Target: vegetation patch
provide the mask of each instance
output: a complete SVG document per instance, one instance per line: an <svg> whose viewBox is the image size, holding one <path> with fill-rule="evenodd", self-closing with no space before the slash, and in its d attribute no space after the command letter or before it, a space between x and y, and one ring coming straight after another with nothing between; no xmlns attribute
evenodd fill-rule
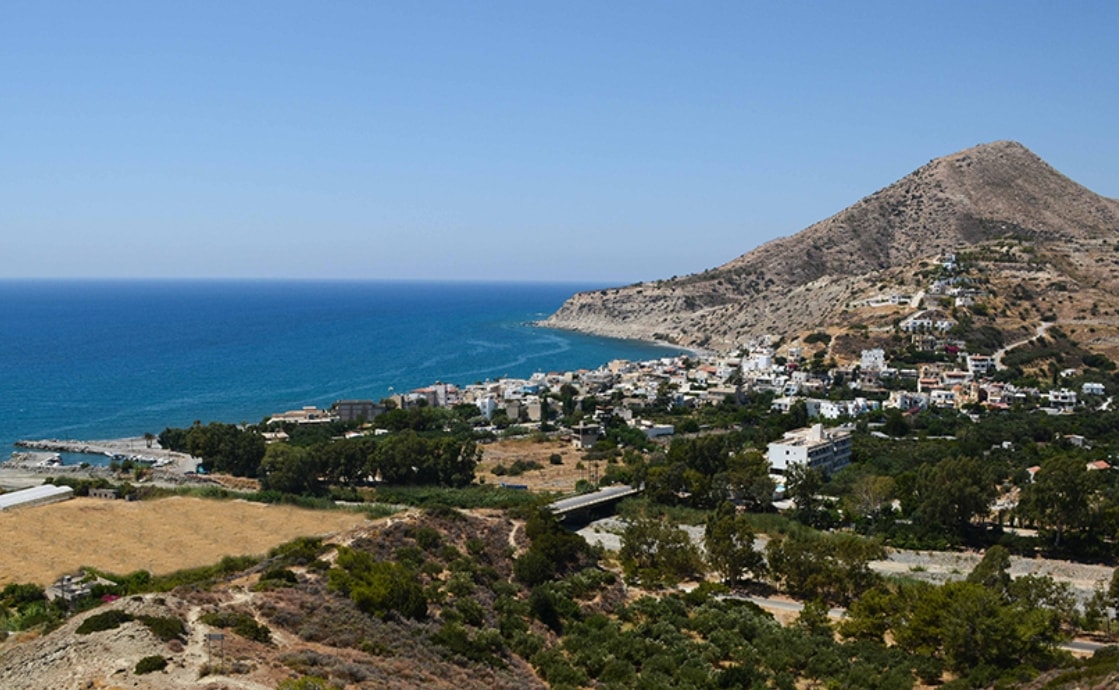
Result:
<svg viewBox="0 0 1119 690"><path fill-rule="evenodd" d="M98 614L94 614L85 619L78 627L75 632L80 635L86 635L102 631L119 628L123 624L135 620L132 615L120 610L113 609Z"/></svg>
<svg viewBox="0 0 1119 690"><path fill-rule="evenodd" d="M154 672L164 670L168 664L167 659L159 655L153 655L142 658L136 665L134 671L136 675L143 675Z"/></svg>
<svg viewBox="0 0 1119 690"><path fill-rule="evenodd" d="M200 617L200 621L207 625L231 630L244 638L267 644L271 644L271 632L268 626L258 623L253 616L246 613L234 611L218 611L204 614Z"/></svg>

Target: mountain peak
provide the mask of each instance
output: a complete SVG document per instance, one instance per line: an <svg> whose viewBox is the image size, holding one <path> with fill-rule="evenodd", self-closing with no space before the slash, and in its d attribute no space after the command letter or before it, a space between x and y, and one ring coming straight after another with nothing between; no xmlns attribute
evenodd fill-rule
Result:
<svg viewBox="0 0 1119 690"><path fill-rule="evenodd" d="M836 320L845 303L856 297L860 287L887 275L898 281L918 263L1004 238L1029 244L1063 266L1074 252L1119 236L1119 201L1102 197L1067 178L1019 142L1006 140L977 145L934 160L843 210L791 236L771 241L716 268L699 274L575 296L546 322L550 325L622 337L666 339L683 344L731 349L748 336L818 328Z"/></svg>

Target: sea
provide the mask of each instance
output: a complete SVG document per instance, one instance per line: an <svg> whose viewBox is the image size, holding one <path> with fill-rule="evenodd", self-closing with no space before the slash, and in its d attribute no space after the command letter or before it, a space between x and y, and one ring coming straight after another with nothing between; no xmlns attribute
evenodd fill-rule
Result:
<svg viewBox="0 0 1119 690"><path fill-rule="evenodd" d="M101 280L0 280L0 460L7 458L16 439L104 439L136 436L200 422L255 423L277 412L308 406L327 407L339 399L378 399L440 381L462 385L506 376L526 377L535 372L594 368L614 359L646 360L678 354L676 350L642 342L598 337L534 326L577 291L606 287L598 284L413 282Z"/></svg>

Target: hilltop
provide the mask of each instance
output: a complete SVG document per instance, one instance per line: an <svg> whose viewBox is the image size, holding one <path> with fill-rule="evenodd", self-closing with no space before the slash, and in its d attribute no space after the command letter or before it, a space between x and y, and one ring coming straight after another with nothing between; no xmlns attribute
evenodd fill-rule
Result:
<svg viewBox="0 0 1119 690"><path fill-rule="evenodd" d="M1091 321L1096 349L1113 352L1119 348L1119 277L1119 201L1098 195L1066 177L1018 142L1002 141L970 148L932 161L894 183L794 235L771 241L714 269L692 275L576 294L542 325L612 336L662 341L726 351L764 334L791 334L862 326L881 327L931 304L920 300L937 260L947 255L966 256L987 287L994 313L1006 312L996 325L1010 339L1033 331L1046 315L1062 324ZM893 310L861 308L893 293L915 298ZM1018 286L1018 301L1033 302L1027 310L1004 300Z"/></svg>

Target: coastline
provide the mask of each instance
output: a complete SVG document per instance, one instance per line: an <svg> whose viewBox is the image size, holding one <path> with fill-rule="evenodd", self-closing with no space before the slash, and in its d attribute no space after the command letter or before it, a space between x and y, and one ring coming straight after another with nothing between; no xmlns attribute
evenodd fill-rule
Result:
<svg viewBox="0 0 1119 690"><path fill-rule="evenodd" d="M176 486L187 482L210 483L207 479L193 475L199 459L184 453L163 449L155 440L149 448L144 437L126 437L124 438L87 441L74 439L64 440L54 439L20 440L15 445L28 451L12 453L11 457L0 463L0 489L14 490L37 486L47 477L63 475L81 478L99 478L112 479L115 473L104 465L49 464L45 461L56 453L111 456L121 455L152 464L151 483Z"/></svg>
<svg viewBox="0 0 1119 690"><path fill-rule="evenodd" d="M552 322L553 314L545 319L526 322L530 326L536 328L566 332L595 337L636 343L646 346L671 350L691 356L701 356L718 354L717 352L645 336L629 332L623 327L616 331L611 328L599 329L589 326ZM598 366L607 365L605 361Z"/></svg>

